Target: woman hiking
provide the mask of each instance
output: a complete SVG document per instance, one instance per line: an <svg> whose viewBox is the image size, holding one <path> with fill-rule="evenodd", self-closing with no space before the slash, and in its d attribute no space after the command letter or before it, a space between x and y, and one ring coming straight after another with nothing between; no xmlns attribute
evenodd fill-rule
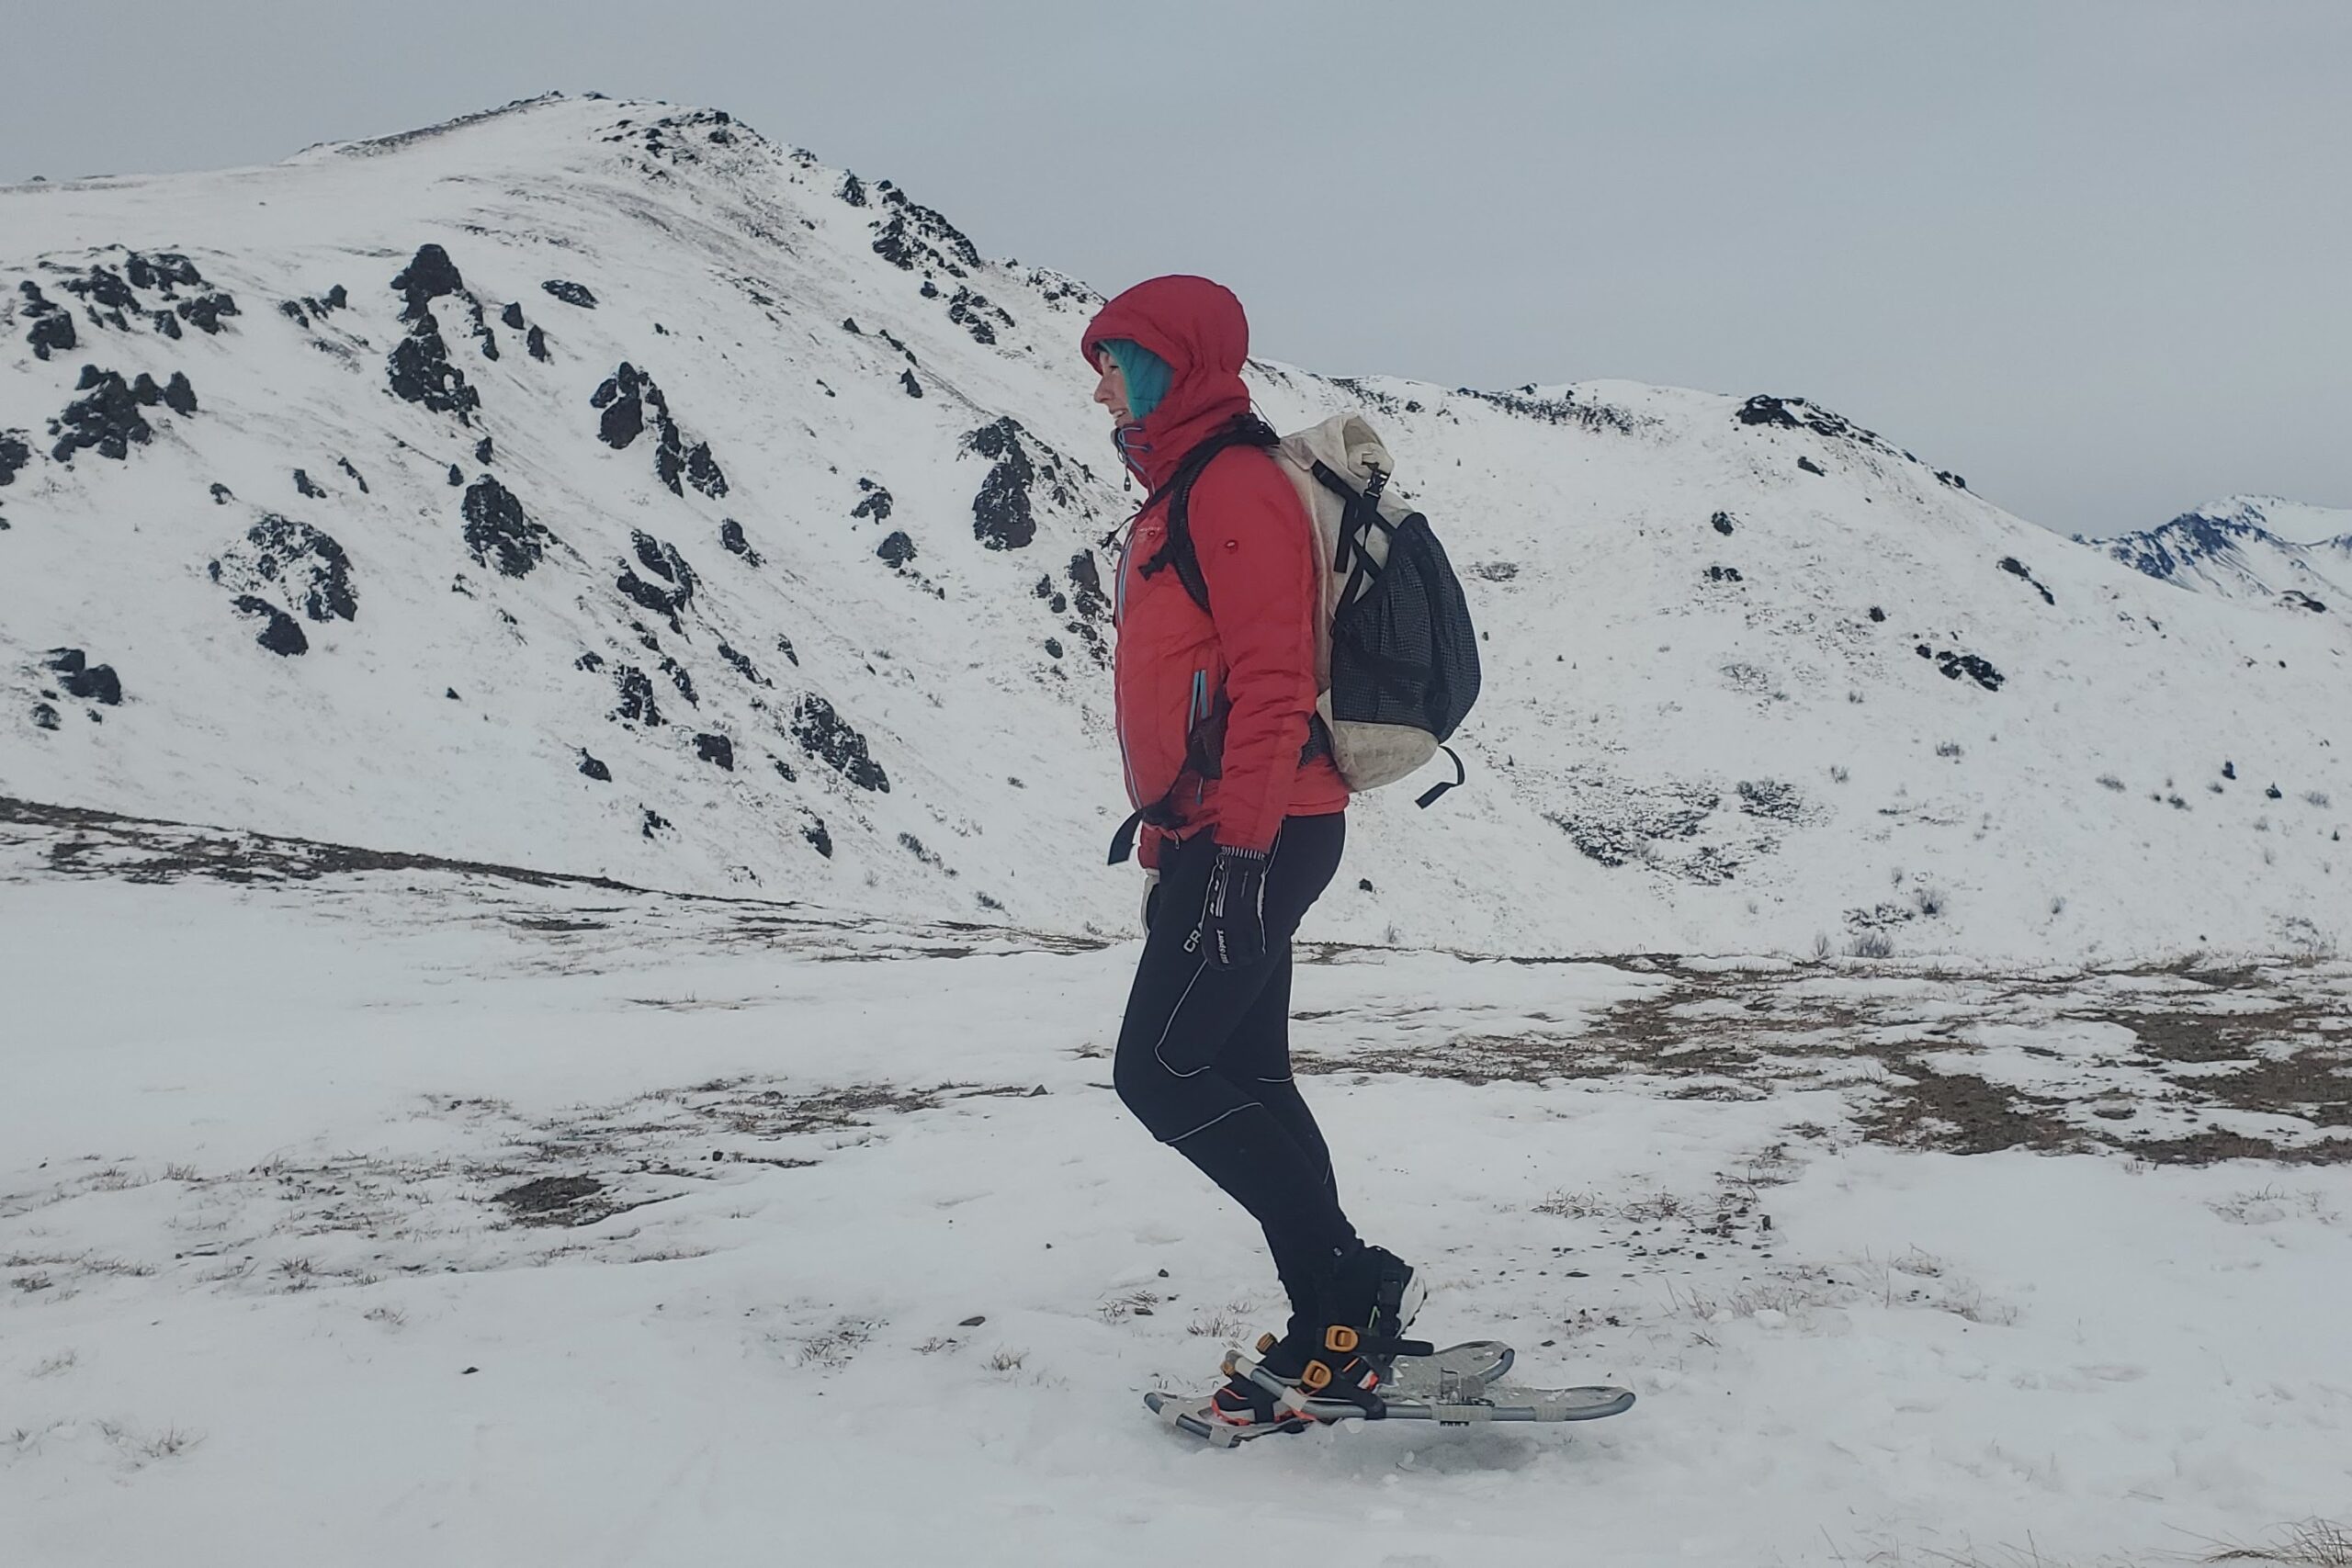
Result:
<svg viewBox="0 0 2352 1568"><path fill-rule="evenodd" d="M1125 1015L1113 1076L1120 1099L1153 1135L1192 1161L1261 1224L1292 1309L1285 1335L1263 1355L1264 1369L1326 1399L1367 1397L1388 1377L1391 1351L1419 1308L1424 1284L1399 1258L1361 1240L1339 1204L1329 1147L1293 1079L1287 1035L1295 930L1338 870L1348 794L1316 719L1320 567L1306 507L1269 452L1276 437L1253 413L1241 373L1249 351L1246 315L1234 294L1204 278L1171 275L1137 284L1103 306L1081 339L1123 461L1148 492L1118 551L1114 706L1126 787L1136 813L1113 849L1115 862L1136 826L1148 885L1145 946ZM1261 1385L1237 1375L1213 1396L1215 1417L1243 1427L1297 1418Z"/></svg>

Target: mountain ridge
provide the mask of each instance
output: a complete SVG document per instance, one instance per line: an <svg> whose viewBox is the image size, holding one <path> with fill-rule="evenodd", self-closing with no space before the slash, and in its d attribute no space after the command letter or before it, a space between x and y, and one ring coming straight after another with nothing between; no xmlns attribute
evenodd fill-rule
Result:
<svg viewBox="0 0 2352 1568"><path fill-rule="evenodd" d="M0 794L668 886L1115 933L1132 927L1132 884L1095 860L1123 806L1108 731L1109 540L1136 498L1119 477L1073 344L1100 295L1051 269L987 260L949 220L897 188L767 141L720 111L555 96L249 170L40 187L0 283L0 439L24 447L0 493L0 557L25 590L0 632ZM2342 752L2310 698L2352 655L2339 606L2290 617L2186 595L1997 510L1898 446L1804 400L1594 382L1476 393L1374 375L1336 380L1260 359L1252 389L1285 427L1361 405L1374 415L1473 587L1489 662L1488 696L1464 734L1479 787L1425 815L1381 793L1351 812L1359 849L1316 919L1328 935L1511 952L1659 950L2125 953L2210 942L2290 949L2340 941ZM79 696L102 668L119 700Z"/></svg>

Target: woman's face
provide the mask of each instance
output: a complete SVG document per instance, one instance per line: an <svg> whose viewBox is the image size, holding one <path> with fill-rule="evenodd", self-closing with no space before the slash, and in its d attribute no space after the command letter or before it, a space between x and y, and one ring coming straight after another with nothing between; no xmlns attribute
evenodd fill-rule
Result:
<svg viewBox="0 0 2352 1568"><path fill-rule="evenodd" d="M1124 428L1135 423L1129 412L1127 390L1123 374L1109 352L1105 350L1098 354L1098 364L1102 373L1092 399L1106 408L1117 427Z"/></svg>

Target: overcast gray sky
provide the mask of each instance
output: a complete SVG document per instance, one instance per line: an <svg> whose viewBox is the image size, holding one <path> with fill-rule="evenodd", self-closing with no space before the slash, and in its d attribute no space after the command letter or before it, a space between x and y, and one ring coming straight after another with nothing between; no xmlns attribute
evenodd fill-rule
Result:
<svg viewBox="0 0 2352 1568"><path fill-rule="evenodd" d="M405 0L400 5L117 0L37 37L16 28L0 108L0 177L156 171L272 161L311 142L395 131L554 87L715 106L946 211L988 253L1059 267L1108 290L1160 271L1200 271L1231 284L1251 310L1259 352L1332 373L1383 371L1489 387L1604 377L1812 397L1951 468L2000 503L2065 533L2121 531L2238 490L2352 505L2352 4L2345 0L1719 0L1600 4L1035 0L817 5L753 0Z"/></svg>

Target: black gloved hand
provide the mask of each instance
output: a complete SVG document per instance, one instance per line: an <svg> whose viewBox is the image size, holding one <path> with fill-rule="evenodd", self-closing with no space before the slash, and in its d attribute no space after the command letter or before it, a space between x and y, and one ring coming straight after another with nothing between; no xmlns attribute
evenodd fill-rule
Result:
<svg viewBox="0 0 2352 1568"><path fill-rule="evenodd" d="M1248 967L1263 958L1266 947L1262 914L1263 886L1269 859L1268 853L1219 845L1208 884L1200 926L1195 934L1205 947L1205 962L1220 968Z"/></svg>

